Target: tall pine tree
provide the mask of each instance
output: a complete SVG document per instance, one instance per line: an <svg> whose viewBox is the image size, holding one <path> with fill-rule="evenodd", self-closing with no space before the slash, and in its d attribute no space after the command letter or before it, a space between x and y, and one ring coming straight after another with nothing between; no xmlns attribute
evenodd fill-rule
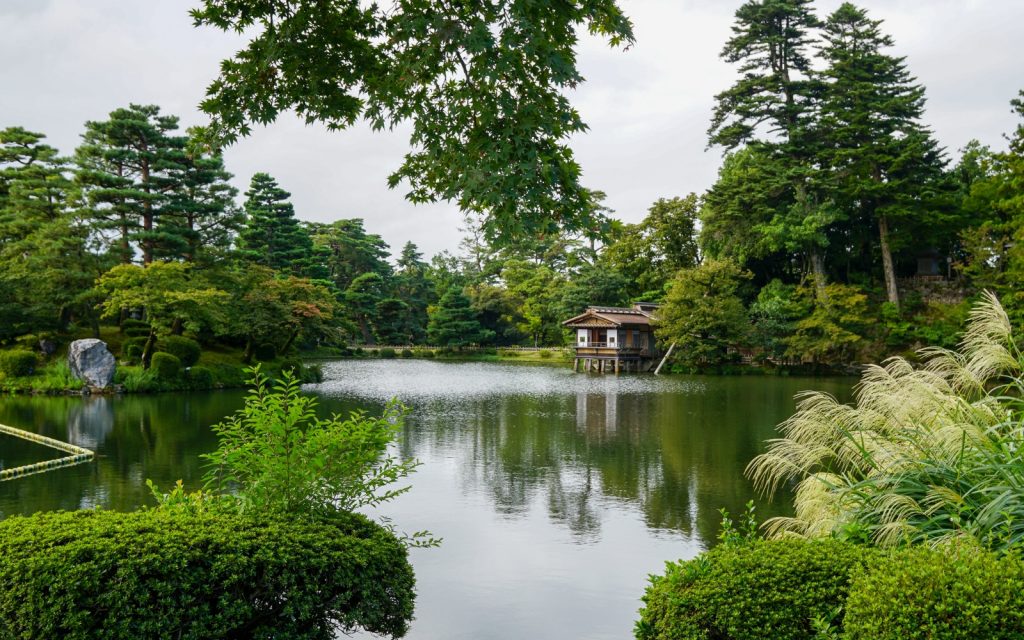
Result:
<svg viewBox="0 0 1024 640"><path fill-rule="evenodd" d="M771 218L759 222L758 231L777 249L799 248L808 258L819 292L823 294L826 277L824 254L828 241L826 230L833 221L833 212L821 200L814 183L816 145L815 111L821 87L813 77L810 53L814 31L822 24L812 11L811 0L749 0L737 10L732 35L720 55L729 63L738 63L741 76L729 89L717 95L708 142L732 150L744 144L753 144L777 160L790 188L788 205L775 210Z"/></svg>
<svg viewBox="0 0 1024 640"><path fill-rule="evenodd" d="M885 53L894 44L892 38L880 30L881 20L871 20L863 10L845 2L826 21L821 54L827 66L822 75L825 82L824 98L821 105L820 132L824 145L819 155L828 175L826 182L834 200L852 211L851 219L865 225L876 226L888 301L899 304L892 243L894 224L907 225L929 213L928 192L936 189L943 170L942 154L927 128L921 122L925 103L924 90L908 72L903 58Z"/></svg>
<svg viewBox="0 0 1024 640"><path fill-rule="evenodd" d="M150 264L164 246L178 246L183 242L173 225L161 225L161 216L167 204L169 194L177 188L177 182L169 175L184 159L185 137L173 135L178 128L178 117L161 114L156 105L142 106L134 104L111 112L108 121L87 121L83 141L74 155L77 164L76 181L82 190L87 211L101 237L108 237L112 232L116 242L115 250L121 263L130 263L134 257L133 244L137 246L144 264Z"/></svg>
<svg viewBox="0 0 1024 640"><path fill-rule="evenodd" d="M309 233L295 217L293 205L289 201L290 193L280 188L276 180L266 173L258 173L253 176L244 204L246 221L239 235L239 252L249 261L299 276L307 275L312 268L313 246Z"/></svg>

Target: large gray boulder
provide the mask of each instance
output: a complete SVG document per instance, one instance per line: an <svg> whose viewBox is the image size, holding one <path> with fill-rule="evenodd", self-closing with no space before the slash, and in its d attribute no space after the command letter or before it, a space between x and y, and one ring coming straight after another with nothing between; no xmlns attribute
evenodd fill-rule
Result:
<svg viewBox="0 0 1024 640"><path fill-rule="evenodd" d="M116 368L116 360L107 347L106 343L98 339L81 339L71 343L68 353L68 362L71 373L90 387L97 388L106 388L112 384Z"/></svg>

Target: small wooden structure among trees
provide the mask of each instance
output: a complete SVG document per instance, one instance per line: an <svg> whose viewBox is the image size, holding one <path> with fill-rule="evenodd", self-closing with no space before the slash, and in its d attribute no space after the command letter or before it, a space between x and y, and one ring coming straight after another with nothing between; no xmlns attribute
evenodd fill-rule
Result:
<svg viewBox="0 0 1024 640"><path fill-rule="evenodd" d="M565 327L576 330L574 371L578 371L582 362L584 371L649 371L657 355L653 327L654 322L653 313L658 308L657 304L640 302L630 307L589 307L585 312L562 323Z"/></svg>

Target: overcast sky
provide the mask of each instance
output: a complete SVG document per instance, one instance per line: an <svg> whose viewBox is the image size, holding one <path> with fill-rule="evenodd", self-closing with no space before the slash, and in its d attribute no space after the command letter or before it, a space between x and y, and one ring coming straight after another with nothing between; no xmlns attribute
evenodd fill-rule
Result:
<svg viewBox="0 0 1024 640"><path fill-rule="evenodd" d="M109 111L129 103L159 104L164 112L181 116L183 127L204 122L197 106L222 59L244 44L237 36L193 27L187 12L198 0L0 0L0 127L18 125L47 134L50 143L69 155L78 143L84 120L102 120ZM731 85L735 71L717 58L740 0L619 0L634 22L637 44L628 51L613 50L596 37L582 41L580 64L587 82L572 96L591 130L572 141L588 187L604 190L617 217L637 222L655 199L703 191L713 182L721 159L719 150L705 151L705 136L714 94ZM1002 135L1017 125L1008 103L1024 85L1024 0L862 0L859 4L886 21L883 28L896 39L895 53L907 56L909 68L927 88L926 120L952 157L971 138L1002 148ZM407 132L372 133L363 125L346 132L330 132L286 116L227 150L226 163L241 191L255 171L269 172L291 193L299 218L321 221L360 216L397 251L408 239L416 242L427 255L458 247L461 215L451 204L413 206L405 201L402 189L388 190L385 177L398 167L407 148ZM840 0L818 0L818 13L823 16L840 4Z"/></svg>

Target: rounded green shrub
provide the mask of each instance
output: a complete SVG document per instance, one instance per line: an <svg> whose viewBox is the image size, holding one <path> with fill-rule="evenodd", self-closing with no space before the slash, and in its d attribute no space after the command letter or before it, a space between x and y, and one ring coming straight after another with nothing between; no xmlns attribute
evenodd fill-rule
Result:
<svg viewBox="0 0 1024 640"><path fill-rule="evenodd" d="M360 516L342 513L327 520L210 514L167 508L129 513L102 511L54 512L12 517L0 522L0 629L15 638L61 638L65 640L160 638L204 639L209 638L308 639L332 638L335 630L349 631L360 628L378 634L399 636L407 630L413 612L414 578L405 547L390 532Z"/></svg>
<svg viewBox="0 0 1024 640"><path fill-rule="evenodd" d="M134 337L125 339L122 343L121 350L122 357L132 360L137 360L141 357L148 339L147 337Z"/></svg>
<svg viewBox="0 0 1024 640"><path fill-rule="evenodd" d="M159 339L158 346L160 351L176 356L184 367L190 367L194 365L199 361L201 353L201 347L197 341L181 336L170 335Z"/></svg>
<svg viewBox="0 0 1024 640"><path fill-rule="evenodd" d="M854 576L846 604L844 627L848 640L969 640L981 638L988 640L1024 639L1024 609L1019 602L1024 589L1024 563L1016 556L999 557L985 550L964 546L944 549L917 547L898 551L880 558Z"/></svg>
<svg viewBox="0 0 1024 640"><path fill-rule="evenodd" d="M416 357L421 358L431 359L435 357L435 352L430 349L417 349L415 352Z"/></svg>
<svg viewBox="0 0 1024 640"><path fill-rule="evenodd" d="M380 349L379 356L382 358L391 359L395 358L397 354L395 349L388 347Z"/></svg>
<svg viewBox="0 0 1024 640"><path fill-rule="evenodd" d="M262 362L270 361L277 357L277 348L272 344L268 343L264 343L256 346L253 353L256 359Z"/></svg>
<svg viewBox="0 0 1024 640"><path fill-rule="evenodd" d="M499 352L500 356L508 358L517 358L521 355L519 351L515 350L503 350Z"/></svg>
<svg viewBox="0 0 1024 640"><path fill-rule="evenodd" d="M7 377L19 377L32 375L35 371L37 360L35 353L27 350L16 349L7 351L0 351L0 375Z"/></svg>
<svg viewBox="0 0 1024 640"><path fill-rule="evenodd" d="M653 576L643 599L644 607L636 627L636 637L641 640L760 640L767 637L776 640L806 640L814 636L813 619L830 620L846 599L852 570L864 564L875 551L833 539L810 541L791 539L719 546L692 560L667 564L665 576Z"/></svg>
<svg viewBox="0 0 1024 640"><path fill-rule="evenodd" d="M409 358L413 358L415 354L414 353L412 349L411 349L406 348L401 351L401 357L404 358L408 359Z"/></svg>
<svg viewBox="0 0 1024 640"><path fill-rule="evenodd" d="M199 390L208 390L214 388L214 374L210 368L202 366L193 366L188 371L188 377L189 385L192 389Z"/></svg>
<svg viewBox="0 0 1024 640"><path fill-rule="evenodd" d="M296 378L301 379L303 374L304 367L302 362L297 358L286 358L281 362L280 371L282 374L286 372L291 372Z"/></svg>
<svg viewBox="0 0 1024 640"><path fill-rule="evenodd" d="M159 351L153 354L150 364L150 369L157 378L163 380L168 380L176 378L179 374L181 370L181 361L174 355L164 352Z"/></svg>
<svg viewBox="0 0 1024 640"><path fill-rule="evenodd" d="M543 359L550 359L553 355L552 351L545 349L540 351L539 350L538 356Z"/></svg>

